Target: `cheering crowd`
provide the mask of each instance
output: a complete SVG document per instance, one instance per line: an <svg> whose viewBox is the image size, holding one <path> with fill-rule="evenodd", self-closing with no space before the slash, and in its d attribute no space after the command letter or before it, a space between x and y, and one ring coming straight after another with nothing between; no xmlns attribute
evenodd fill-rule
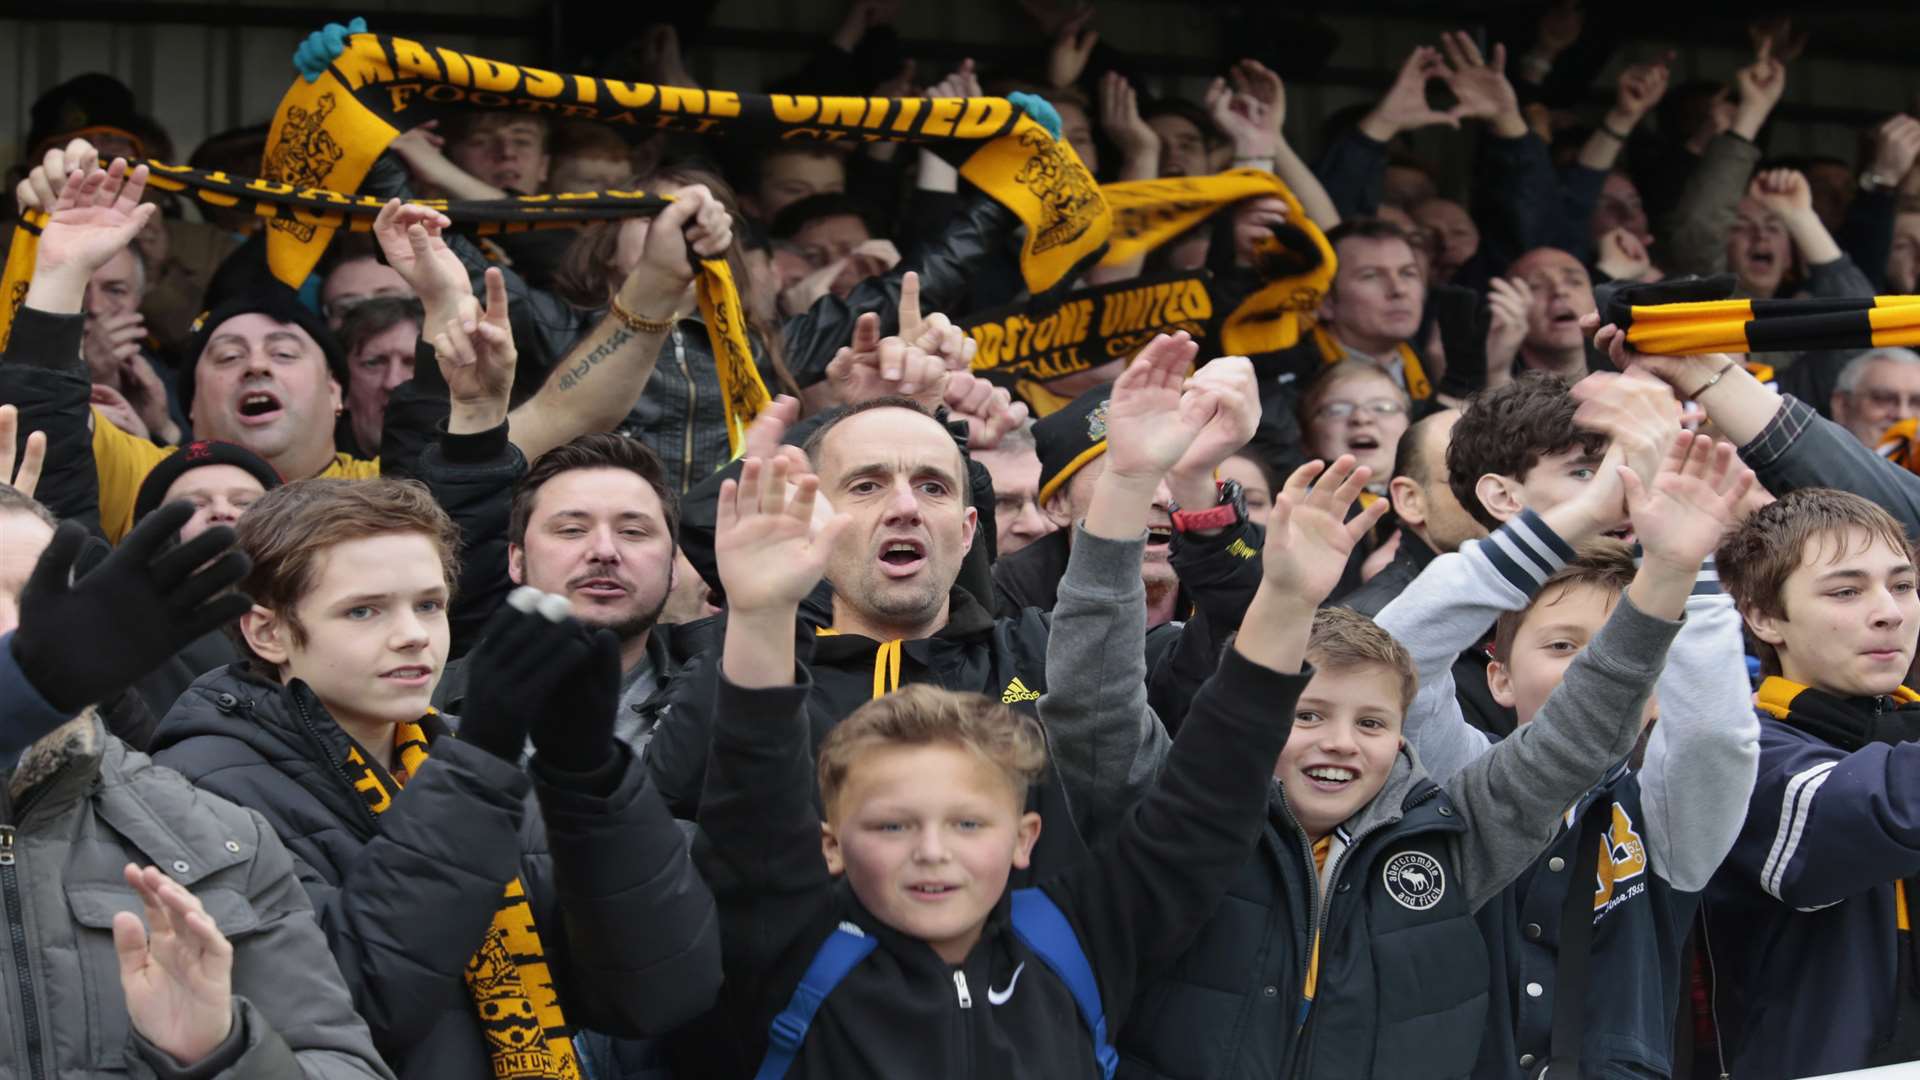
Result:
<svg viewBox="0 0 1920 1080"><path fill-rule="evenodd" d="M1032 269L1050 243L976 163L948 147L871 139L717 139L696 123L631 127L467 100L372 145L365 230L342 227L291 281L270 211L167 184L180 160L223 182L285 168L300 108L182 152L122 83L82 74L35 101L10 211L0 426L0 1075L34 1078L1275 1077L1807 1077L1920 1060L1920 952L1906 886L1920 883L1920 694L1906 687L1920 636L1920 356L1876 329L1867 348L1690 354L1636 337L1626 317L1671 301L1797 302L1825 317L1920 290L1920 119L1897 114L1862 132L1858 161L1770 155L1767 128L1806 42L1783 23L1752 27L1752 57L1719 81L1671 85L1670 57L1626 58L1603 111L1567 106L1550 89L1583 21L1565 2L1507 45L1456 32L1413 50L1375 103L1315 120L1314 161L1286 139L1287 87L1257 60L1232 61L1197 100L1152 96L1085 7L1029 10L1049 43L1022 69L959 67L926 86L900 48L892 0L858 0L801 69L762 90L903 110L902 99L1005 98L1050 173L1040 201L1070 216L1081 164L1118 214L1146 204L1178 228L1124 231L1045 290ZM653 91L699 87L672 27L658 26L593 72ZM486 208L599 192L647 210L480 230ZM359 19L299 42L290 97L351 67ZM1438 125L1473 146L1463 199L1405 137ZM481 61L381 38L397 66L479 86ZM303 153L352 158L321 126Z"/></svg>

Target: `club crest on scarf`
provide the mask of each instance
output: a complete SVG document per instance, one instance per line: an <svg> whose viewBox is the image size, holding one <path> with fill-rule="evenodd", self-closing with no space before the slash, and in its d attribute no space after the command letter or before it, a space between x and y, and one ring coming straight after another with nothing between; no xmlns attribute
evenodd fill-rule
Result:
<svg viewBox="0 0 1920 1080"><path fill-rule="evenodd" d="M324 125L336 107L334 94L320 94L314 108L290 107L277 139L268 149L263 160L263 174L303 188L324 188L328 177L345 152ZM317 232L317 224L274 217L270 227L289 234L302 243L312 242Z"/></svg>
<svg viewBox="0 0 1920 1080"><path fill-rule="evenodd" d="M1049 220L1033 239L1032 249L1036 254L1051 251L1080 239L1094 226L1104 206L1098 190L1084 166L1074 158L1068 146L1037 127L1021 131L1019 143L1032 154L1014 176L1014 181L1025 185L1049 212Z"/></svg>

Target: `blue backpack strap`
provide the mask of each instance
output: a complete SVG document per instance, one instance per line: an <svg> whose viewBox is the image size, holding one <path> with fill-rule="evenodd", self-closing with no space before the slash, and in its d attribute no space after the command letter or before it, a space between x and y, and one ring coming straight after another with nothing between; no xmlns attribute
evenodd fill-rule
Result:
<svg viewBox="0 0 1920 1080"><path fill-rule="evenodd" d="M803 1043L811 1023L824 1000L851 970L875 950L878 942L852 923L843 921L822 945L804 973L787 1005L771 1024L769 1048L754 1080L780 1080L785 1076Z"/></svg>
<svg viewBox="0 0 1920 1080"><path fill-rule="evenodd" d="M1044 962L1049 969L1066 984L1091 1035L1095 1053L1105 1080L1112 1080L1118 1065L1118 1054L1109 1041L1098 983L1072 926L1054 902L1040 888L1024 888L1011 894L1011 923L1015 935Z"/></svg>

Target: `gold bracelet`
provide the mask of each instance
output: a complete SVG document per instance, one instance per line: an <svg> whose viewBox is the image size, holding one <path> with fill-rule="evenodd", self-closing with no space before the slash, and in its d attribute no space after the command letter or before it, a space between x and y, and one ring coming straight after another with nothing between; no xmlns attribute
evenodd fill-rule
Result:
<svg viewBox="0 0 1920 1080"><path fill-rule="evenodd" d="M1697 401L1704 392L1717 384L1730 370L1739 365L1739 360L1730 360L1721 367L1712 377L1689 395L1691 399Z"/></svg>
<svg viewBox="0 0 1920 1080"><path fill-rule="evenodd" d="M622 305L616 292L610 302L610 310L628 329L638 333L665 334L671 330L675 322L671 314L668 318L657 320L644 318L628 310Z"/></svg>

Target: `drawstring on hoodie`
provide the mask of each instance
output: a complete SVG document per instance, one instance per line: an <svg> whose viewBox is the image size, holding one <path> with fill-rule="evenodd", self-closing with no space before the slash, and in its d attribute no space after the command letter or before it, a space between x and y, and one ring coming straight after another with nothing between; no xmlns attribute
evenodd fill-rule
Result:
<svg viewBox="0 0 1920 1080"><path fill-rule="evenodd" d="M877 699L888 693L899 689L900 683L901 654L903 642L897 639L880 643L875 655L872 697Z"/></svg>

